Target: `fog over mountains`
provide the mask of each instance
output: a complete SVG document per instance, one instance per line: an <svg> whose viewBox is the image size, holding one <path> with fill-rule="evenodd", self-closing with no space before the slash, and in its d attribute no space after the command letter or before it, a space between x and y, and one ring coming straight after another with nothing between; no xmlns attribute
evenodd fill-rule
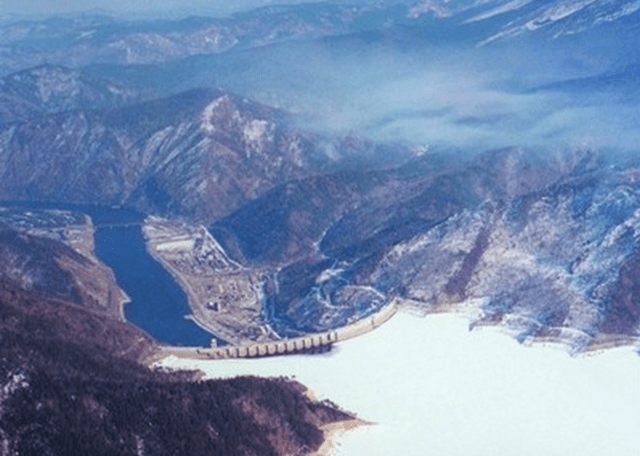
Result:
<svg viewBox="0 0 640 456"><path fill-rule="evenodd" d="M638 58L635 40L637 9L633 2L430 2L330 3L272 6L226 17L126 22L102 16L82 16L12 23L3 27L2 84L0 143L1 199L115 205L208 225L233 256L250 267L267 267L266 283L273 282L275 294L266 301L267 314L279 332L317 330L342 325L347 319L371 312L393 297L407 298L427 308L472 297L483 299L483 321L515 315L524 332L578 330L593 340L605 327L619 335L635 336L636 305L619 297L635 253L635 154L638 142ZM354 286L373 287L381 299L340 290ZM334 267L338 272L326 287L317 281ZM453 252L444 247L447 236L457 239ZM520 278L504 279L501 264ZM536 287L544 287L547 304L541 303ZM530 263L516 275L524 254ZM37 66L10 73L12 67Z"/></svg>
<svg viewBox="0 0 640 456"><path fill-rule="evenodd" d="M188 227L204 226L240 271L250 271L260 292L260 320L270 337L287 338L339 328L375 313L392 301L415 313L465 312L470 326L497 325L522 343L551 342L563 344L572 355L626 344L638 350L640 313L640 2L629 0L356 1L300 3L249 8L249 2L226 14L124 19L115 15L80 13L38 18L23 10L24 17L0 16L0 199L10 206L44 204L51 208L112 207L161 217ZM34 220L30 208L0 212L0 278L8 316L2 327L1 349L11 353L18 339L35 346L48 339L73 345L72 329L96 344L79 358L99 356L101 366L124 357L129 362L151 359L158 343L123 320L114 277L93 252L93 226L81 216L42 215L53 225L26 229L11 220ZM349 417L329 404L303 400L298 385L255 381L262 396L273 388L298 411L290 416L266 399L244 397L251 387L241 382L230 385L224 396L239 398L229 413L251 415L258 428L265 416L283 416L285 444L273 445L280 428L269 428L248 448L210 416L203 427L214 442L219 434L231 454L303 454L323 441L317 427ZM55 382L64 380L51 366L64 363L71 379L87 386L77 359L48 362L49 353L39 351L36 366L23 351L2 379L6 391L24 390L44 365ZM193 399L192 376L173 377L140 372L135 367L125 381L164 384L159 390L177 403ZM29 334L30 317L51 305L62 308L55 331L43 334L44 319ZM1 436L11 448L23 448L23 430L4 428ZM157 448L166 422L153 422L148 442ZM104 397L90 410L114 410L122 397ZM142 434L126 434L121 454L132 454ZM80 243L66 228L83 225ZM116 348L92 352L112 337ZM122 346L133 340L134 352L123 356ZM105 329L92 339L92 330L102 320ZM59 448L45 438L42 448Z"/></svg>
<svg viewBox="0 0 640 456"><path fill-rule="evenodd" d="M370 312L395 296L412 300L427 308L472 297L483 298L484 320L513 316L525 332L578 330L597 340L602 327L632 337L637 326L635 303L622 304L619 289L637 248L633 233L636 207L633 155L638 143L638 58L633 35L638 10L632 2L401 2L353 5L331 3L272 6L219 19L191 18L177 21L127 22L96 16L17 22L3 27L3 66L39 64L2 78L1 195L3 199L116 205L208 225L230 252L247 265L266 267L277 292L266 301L266 312L279 332L319 330L344 324L347 319ZM386 298L381 299L340 290L367 285ZM503 275L502 264L514 274L526 251L531 263L508 281ZM332 267L339 271L326 286L318 282ZM449 235L458 240L453 254L442 244ZM536 287L544 287L547 304L541 303ZM526 305L528 292L537 297ZM496 256L499 248L512 253Z"/></svg>

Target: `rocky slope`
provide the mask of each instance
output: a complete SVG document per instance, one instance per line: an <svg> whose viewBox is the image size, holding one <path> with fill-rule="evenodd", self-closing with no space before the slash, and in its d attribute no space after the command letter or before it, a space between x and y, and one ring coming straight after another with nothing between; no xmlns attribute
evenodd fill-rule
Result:
<svg viewBox="0 0 640 456"><path fill-rule="evenodd" d="M620 173L604 171L597 165L592 168L577 166L560 180L537 191L504 200L492 198L473 210L462 211L438 227L397 245L385 254L377 269L368 280L431 312L471 299L476 310L473 323L499 322L512 331L520 341L547 338L566 343L575 351L618 341L637 344L639 323L637 314L640 303L630 296L629 290L639 280L628 273L638 252L638 189L634 179L628 177L629 169Z"/></svg>
<svg viewBox="0 0 640 456"><path fill-rule="evenodd" d="M292 334L341 326L354 317L370 314L394 297L424 313L464 308L471 315L471 324L500 324L522 341L550 339L568 344L574 352L616 343L636 344L638 340L640 302L632 294L640 279L633 267L637 261L640 204L637 166L632 163L613 168L597 155L584 153L537 157L516 148L482 154L462 165L430 156L398 170L349 176L349 187L338 176L324 177L323 190L344 183L332 201L330 191L317 192L328 196L312 200L305 194L318 186L318 180L307 180L270 193L213 226L212 230L241 261L273 267L270 282L266 281L266 312L277 332ZM262 226L262 237L243 227ZM306 252L296 257L288 252ZM276 211L271 219L264 214Z"/></svg>
<svg viewBox="0 0 640 456"><path fill-rule="evenodd" d="M376 151L370 142L342 145L315 135L309 136L290 129L283 113L221 91L193 90L172 97L118 109L91 111L83 110L60 113L0 127L0 200L36 200L118 205L126 204L148 212L184 215L196 220L213 221L280 184L350 164L352 157L356 166Z"/></svg>

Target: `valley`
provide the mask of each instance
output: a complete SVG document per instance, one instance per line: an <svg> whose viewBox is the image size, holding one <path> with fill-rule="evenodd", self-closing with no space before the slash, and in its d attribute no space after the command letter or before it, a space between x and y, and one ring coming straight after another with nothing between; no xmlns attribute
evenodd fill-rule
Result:
<svg viewBox="0 0 640 456"><path fill-rule="evenodd" d="M162 0L152 3L52 2L40 12L30 3L6 0L0 8L0 453L10 455L299 456L415 454L495 454L537 456L595 453L628 456L637 454L637 372L640 349L640 6L636 0L571 1L355 0L331 2L241 0L224 4ZM331 448L332 429L352 429Z"/></svg>

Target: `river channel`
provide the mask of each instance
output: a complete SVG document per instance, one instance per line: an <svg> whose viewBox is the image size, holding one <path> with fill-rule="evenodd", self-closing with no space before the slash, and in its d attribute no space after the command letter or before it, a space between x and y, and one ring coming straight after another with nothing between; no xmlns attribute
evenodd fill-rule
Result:
<svg viewBox="0 0 640 456"><path fill-rule="evenodd" d="M122 226L101 225L97 228L95 236L95 251L99 258L113 269L118 284L131 297L131 302L125 305L125 316L127 320L143 329L160 342L173 345L202 346L209 346L212 336L186 317L190 314L188 302L185 294L170 274L147 253L140 225Z"/></svg>
<svg viewBox="0 0 640 456"><path fill-rule="evenodd" d="M132 300L124 306L126 320L145 330L160 343L184 346L210 346L213 336L189 319L190 309L186 295L171 275L147 253L141 228L144 220L143 214L127 209L98 206L35 202L0 202L0 206L18 208L26 210L49 209L64 210L90 215L95 228L95 251L97 256L113 270L118 284ZM218 339L219 344L225 343Z"/></svg>

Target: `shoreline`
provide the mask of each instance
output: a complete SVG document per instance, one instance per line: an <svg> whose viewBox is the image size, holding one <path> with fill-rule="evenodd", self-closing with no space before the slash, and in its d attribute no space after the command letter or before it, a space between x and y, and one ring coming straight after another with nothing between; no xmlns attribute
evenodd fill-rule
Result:
<svg viewBox="0 0 640 456"><path fill-rule="evenodd" d="M234 344L232 342L233 336L225 332L221 325L217 326L200 318L200 306L197 305L197 294L183 273L177 270L159 253L157 247L163 242L152 239L145 230L148 223L148 219L146 219L142 227L142 231L145 242L145 248L148 254L169 273L178 286L185 294L190 313L188 317L193 323L211 335L211 339L216 339L232 345L243 345L243 342L252 342L248 340L236 339Z"/></svg>
<svg viewBox="0 0 640 456"><path fill-rule="evenodd" d="M109 285L110 290L114 290L118 295L108 304L110 305L113 303L120 320L128 324L132 324L126 319L125 312L125 306L132 301L130 297L124 289L117 282L113 268L106 264L97 254L95 250L97 228L93 221L92 217L88 214L84 214L85 224L87 226L90 233L90 242L86 247L91 256L91 259L100 264L108 270L109 278L111 282Z"/></svg>
<svg viewBox="0 0 640 456"><path fill-rule="evenodd" d="M357 417L355 413L343 410L339 406L335 406L347 416L345 419L318 426L316 427L323 432L323 440L319 448L313 452L305 453L308 456L333 456L341 438L346 433L365 426L371 426L378 425L378 423ZM166 357L157 358L157 355L152 362L148 363L149 367L157 367L160 365L162 369L167 369L171 371L179 371L192 370L197 373L197 381L218 379L233 378L249 374L239 374L233 377L229 377L223 376L219 377L209 372L202 369L200 365L194 364L190 369L180 366L162 365ZM294 376L285 376L290 381L296 382L304 389L300 391L302 396L312 403L318 403L322 402L321 395L315 390L305 383L302 383ZM263 378L271 378L276 379L282 377L258 375Z"/></svg>
<svg viewBox="0 0 640 456"><path fill-rule="evenodd" d="M372 426L378 424L357 418L345 420L327 424L319 427L323 432L324 440L320 447L314 452L309 454L309 456L332 456L339 444L338 440L346 433L358 428L365 426Z"/></svg>
<svg viewBox="0 0 640 456"><path fill-rule="evenodd" d="M616 423L615 417L629 415L632 425L621 428L616 424L610 428L619 441L626 435L637 435L637 386L634 381L640 368L637 355L625 347L608 352L601 356L570 356L566 351L523 346L498 328L470 331L465 315L437 314L421 319L401 311L390 323L343 346L338 352L329 356L310 357L298 356L252 360L233 360L221 363L202 362L169 358L157 367L203 369L209 378L230 378L241 375L268 377L289 377L309 388L308 396L321 400L327 399L338 404L340 408L380 424L348 433L338 433L350 425L345 423L322 429L325 442L315 449L315 456L358 455L418 454L430 445L436 445L448 454L465 454L480 445L481 453L505 452L505 442L535 448L541 443L536 434L525 431L542 426L555 438L542 443L542 451L530 455L557 454L552 450L559 441L566 450L576 445L581 449L610 442L608 435L589 428L607 417L607 423ZM630 456L638 452L622 452L618 456ZM556 440L565 435L567 440Z"/></svg>

